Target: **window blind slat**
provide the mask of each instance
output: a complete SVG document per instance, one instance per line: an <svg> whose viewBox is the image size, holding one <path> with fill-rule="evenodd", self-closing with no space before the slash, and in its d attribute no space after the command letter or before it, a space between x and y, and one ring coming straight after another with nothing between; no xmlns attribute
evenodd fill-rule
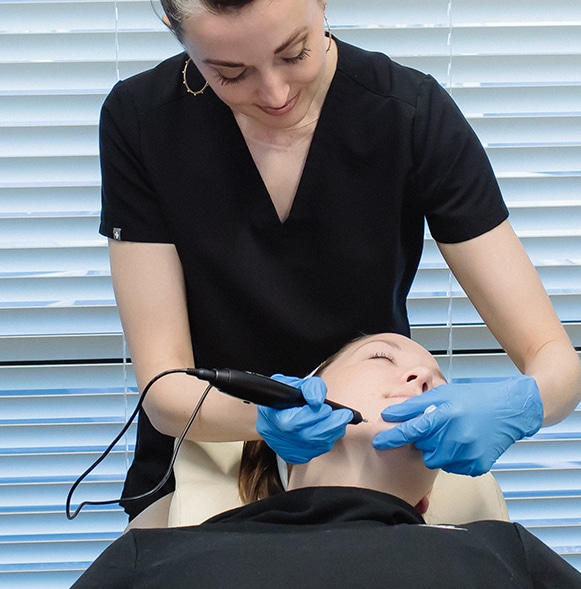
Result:
<svg viewBox="0 0 581 589"><path fill-rule="evenodd" d="M453 362L462 357L462 352L469 351L471 355L476 350L484 351L498 350L499 346L484 324L454 325L453 334L454 349ZM439 358L449 350L450 330L448 325L416 325L412 327L412 337L428 349L439 352ZM564 326L571 340L576 347L581 347L581 321L565 323ZM473 357L475 361L486 365L488 353ZM490 374L494 374L491 368Z"/></svg>
<svg viewBox="0 0 581 589"><path fill-rule="evenodd" d="M82 124L76 125L72 124L66 127L62 126L45 127L40 125L15 127L3 129L2 138L0 142L0 157L22 158L29 157L81 156L93 156L97 155L95 148L97 141L95 125L89 126Z"/></svg>
<svg viewBox="0 0 581 589"><path fill-rule="evenodd" d="M581 112L551 115L553 114L531 116L514 114L498 116L490 116L479 118L471 117L470 122L484 144L498 146L515 144L520 145L531 145L550 144L555 146L579 143L579 138L581 134Z"/></svg>
<svg viewBox="0 0 581 589"><path fill-rule="evenodd" d="M496 173L501 174L522 174L563 173L576 172L578 165L581 160L581 145L570 146L565 144L560 146L546 145L529 147L525 146L490 147L487 151Z"/></svg>
<svg viewBox="0 0 581 589"><path fill-rule="evenodd" d="M2 353L2 362L13 365L30 363L36 364L43 361L46 363L58 361L64 358L72 362L91 358L95 361L101 361L113 358L123 358L124 343L119 331L119 324L117 323L113 332L109 333L90 333L86 331L81 335L75 333L59 335L46 335L46 331L40 334L33 333L27 336L23 334L0 336L0 349Z"/></svg>
<svg viewBox="0 0 581 589"><path fill-rule="evenodd" d="M83 333L91 334L116 333L120 328L120 323L113 299L101 302L96 302L77 305L72 304L59 306L47 307L40 304L36 306L13 308L9 303L0 307L0 312L2 316L2 324L0 328L0 336L13 336L17 334L28 336L63 335L78 334L81 329ZM37 386L42 388L44 384L38 381Z"/></svg>
<svg viewBox="0 0 581 589"><path fill-rule="evenodd" d="M46 63L36 63L16 64L12 63L0 64L0 95L42 95L52 93L58 94L83 93L93 94L97 92L106 92L117 80L117 67L115 63L102 62L76 63L56 63L48 62Z"/></svg>
<svg viewBox="0 0 581 589"><path fill-rule="evenodd" d="M9 215L42 213L60 213L84 211L97 215L100 208L100 186L82 186L68 187L62 186L54 187L42 185L29 188L0 188L0 217Z"/></svg>
<svg viewBox="0 0 581 589"><path fill-rule="evenodd" d="M100 93L99 94L75 95L21 96L0 95L0 127L37 126L77 125L82 124L95 126L98 121L98 113L105 95Z"/></svg>
<svg viewBox="0 0 581 589"><path fill-rule="evenodd" d="M41 215L26 217L14 217L10 215L0 215L0 243L9 242L12 246L21 247L25 242L28 247L44 244L54 247L71 246L88 240L95 245L105 245L105 240L97 234L98 222L98 216L93 212L87 212L86 214L49 216Z"/></svg>
<svg viewBox="0 0 581 589"><path fill-rule="evenodd" d="M97 156L78 156L72 154L68 157L49 157L45 158L25 157L21 158L9 157L0 158L0 188L25 188L41 186L99 186L99 164Z"/></svg>

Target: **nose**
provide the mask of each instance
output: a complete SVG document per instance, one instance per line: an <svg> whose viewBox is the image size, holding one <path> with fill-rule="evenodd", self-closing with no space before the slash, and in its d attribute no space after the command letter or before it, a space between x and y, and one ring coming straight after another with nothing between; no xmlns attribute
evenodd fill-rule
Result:
<svg viewBox="0 0 581 589"><path fill-rule="evenodd" d="M284 78L282 72L271 71L262 75L260 81L260 85L258 93L261 106L275 109L280 108L287 104L290 98L290 86Z"/></svg>
<svg viewBox="0 0 581 589"><path fill-rule="evenodd" d="M427 367L420 366L415 369L407 371L404 375L405 387L413 390L414 394L418 395L424 393L433 388L433 374Z"/></svg>

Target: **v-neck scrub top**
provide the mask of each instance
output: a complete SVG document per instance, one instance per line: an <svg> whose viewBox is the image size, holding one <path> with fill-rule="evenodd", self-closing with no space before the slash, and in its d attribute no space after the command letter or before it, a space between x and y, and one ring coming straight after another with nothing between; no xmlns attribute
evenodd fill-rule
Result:
<svg viewBox="0 0 581 589"><path fill-rule="evenodd" d="M269 374L278 372L301 377L352 338L364 333L391 332L410 335L405 300L417 269L423 245L425 218L436 242L459 243L487 232L505 220L508 214L483 146L445 90L430 76L397 64L383 54L368 52L338 41L338 64L316 128L289 218L282 224L231 111L210 89L197 97L187 93L181 81L186 54L167 59L154 69L117 83L104 103L101 116L102 214L100 232L109 238L127 241L175 244L185 277L195 365L208 368L229 367ZM127 478L126 493L145 492L161 479L172 450L172 440L156 432L143 414L140 421L135 461ZM193 89L205 85L202 77L190 63L188 82ZM130 514L137 506L126 506Z"/></svg>

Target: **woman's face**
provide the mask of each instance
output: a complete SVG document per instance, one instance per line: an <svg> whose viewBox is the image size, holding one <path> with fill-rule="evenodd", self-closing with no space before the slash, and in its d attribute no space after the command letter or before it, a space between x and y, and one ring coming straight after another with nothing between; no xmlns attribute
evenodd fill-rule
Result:
<svg viewBox="0 0 581 589"><path fill-rule="evenodd" d="M398 496L415 506L423 513L427 507L426 496L432 486L438 471L429 469L425 466L421 452L411 444L389 450L374 450L371 442L378 433L395 425L383 421L381 413L387 406L403 402L408 398L422 394L432 388L446 382L436 361L428 351L408 338L393 334L378 334L356 341L348 346L319 374L328 387L327 398L359 410L369 422L347 427L344 437L339 439L328 454L314 459L307 465L293 468L293 484L304 486L315 484L354 485L378 490Z"/></svg>
<svg viewBox="0 0 581 589"><path fill-rule="evenodd" d="M270 128L283 129L297 124L305 118L317 92L321 89L326 71L328 41L324 34L324 11L320 0L256 0L238 11L214 14L204 10L196 10L183 23L184 44L193 61L214 91L235 113L244 115Z"/></svg>
<svg viewBox="0 0 581 589"><path fill-rule="evenodd" d="M421 346L404 336L389 333L371 336L352 343L325 369L321 375L327 386L329 399L353 407L361 412L371 425L381 431L390 425L383 421L380 414L387 406L403 402L407 398L419 395L434 387L446 382L436 361L430 353Z"/></svg>

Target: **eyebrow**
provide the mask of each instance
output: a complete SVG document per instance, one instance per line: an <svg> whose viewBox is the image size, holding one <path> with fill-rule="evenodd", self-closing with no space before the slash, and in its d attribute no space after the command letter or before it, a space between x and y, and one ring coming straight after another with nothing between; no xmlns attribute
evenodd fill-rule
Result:
<svg viewBox="0 0 581 589"><path fill-rule="evenodd" d="M301 28L293 33L290 37L277 48L275 49L274 54L277 55L284 51L290 46L295 43L305 40L308 35L308 31L304 28ZM238 68L249 67L242 62L233 62L208 58L201 61L206 64L222 67ZM302 34L302 37L298 37Z"/></svg>
<svg viewBox="0 0 581 589"><path fill-rule="evenodd" d="M303 28L296 31L290 36L288 40L283 43L275 50L274 54L276 55L282 52L294 43L305 40L308 35L306 28ZM301 33L303 34L302 37L298 38Z"/></svg>
<svg viewBox="0 0 581 589"><path fill-rule="evenodd" d="M402 349L400 345L395 342L385 339L369 339L367 340L362 342L360 346L356 349L360 349L367 345L377 344L378 343L382 343L394 348L398 350Z"/></svg>

